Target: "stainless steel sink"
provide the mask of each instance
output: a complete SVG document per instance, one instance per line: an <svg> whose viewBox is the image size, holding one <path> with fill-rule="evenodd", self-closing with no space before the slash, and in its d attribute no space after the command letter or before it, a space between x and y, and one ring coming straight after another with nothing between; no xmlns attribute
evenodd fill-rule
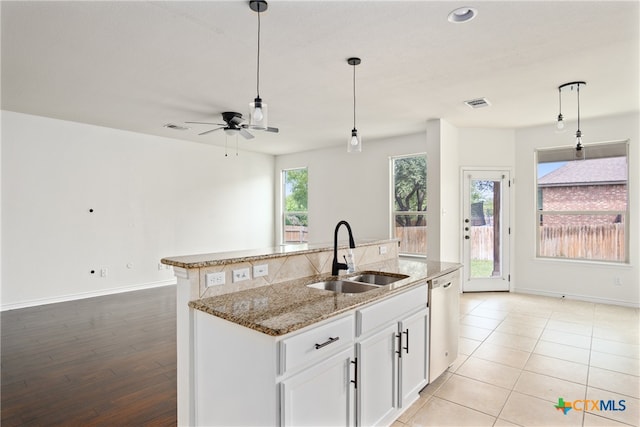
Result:
<svg viewBox="0 0 640 427"><path fill-rule="evenodd" d="M327 281L324 281L313 283L306 286L317 289L332 291L338 293L359 293L364 292L378 288L378 286L369 284L362 283L343 280L331 280Z"/></svg>
<svg viewBox="0 0 640 427"><path fill-rule="evenodd" d="M370 273L365 273L357 276L349 277L349 280L365 283L378 286L382 286L410 277L405 275L389 275Z"/></svg>

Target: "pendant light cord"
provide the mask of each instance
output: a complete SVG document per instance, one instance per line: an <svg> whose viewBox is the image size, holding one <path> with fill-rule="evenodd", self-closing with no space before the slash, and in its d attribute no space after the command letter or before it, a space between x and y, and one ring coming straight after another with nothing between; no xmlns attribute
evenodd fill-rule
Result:
<svg viewBox="0 0 640 427"><path fill-rule="evenodd" d="M562 90L563 89L559 88L559 116L561 116L562 112L562 107L561 103L562 105L561 98L562 100L561 96Z"/></svg>
<svg viewBox="0 0 640 427"><path fill-rule="evenodd" d="M257 96L259 99L259 86L260 64L260 13L258 10L257 14L258 18L258 24L257 45L257 83L256 88Z"/></svg>
<svg viewBox="0 0 640 427"><path fill-rule="evenodd" d="M354 123L352 128L356 129L356 87L355 70L356 66L354 63L353 68L353 119Z"/></svg>
<svg viewBox="0 0 640 427"><path fill-rule="evenodd" d="M579 133L580 131L580 96L579 98L580 92L580 85L578 82L577 87L577 100L578 104L577 109L578 130Z"/></svg>

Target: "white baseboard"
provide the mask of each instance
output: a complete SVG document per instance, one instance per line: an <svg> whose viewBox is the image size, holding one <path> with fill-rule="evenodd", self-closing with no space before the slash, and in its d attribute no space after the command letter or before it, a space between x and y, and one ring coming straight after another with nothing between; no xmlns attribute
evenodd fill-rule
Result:
<svg viewBox="0 0 640 427"><path fill-rule="evenodd" d="M517 293L538 295L561 299L561 298L604 304L616 305L636 308L640 308L640 304L627 301L596 297L555 292L542 291L535 289L521 288L517 288L512 289L512 292Z"/></svg>
<svg viewBox="0 0 640 427"><path fill-rule="evenodd" d="M48 298L37 299L15 303L5 304L0 305L0 311L5 311L36 306L55 303L82 299L108 295L127 292L147 289L172 285L177 283L177 279L173 278L167 280L127 286L123 287L107 289L97 291L66 295Z"/></svg>

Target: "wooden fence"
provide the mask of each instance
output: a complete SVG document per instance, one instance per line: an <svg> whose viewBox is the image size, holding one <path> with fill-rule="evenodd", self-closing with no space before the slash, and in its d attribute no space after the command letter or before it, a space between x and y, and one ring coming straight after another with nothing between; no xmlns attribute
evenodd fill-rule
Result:
<svg viewBox="0 0 640 427"><path fill-rule="evenodd" d="M540 256L547 257L560 257L609 261L624 261L626 256L625 251L625 244L624 225L619 223L600 225L563 225L543 226L539 228L540 238ZM471 227L470 234L471 242L471 260L493 260L493 225ZM396 227L396 235L400 240L400 253L425 253L427 249L427 227L422 225L417 227Z"/></svg>
<svg viewBox="0 0 640 427"><path fill-rule="evenodd" d="M545 257L560 257L609 261L625 261L626 257L625 250L625 235L624 224L618 223L599 225L556 225L552 226L546 225L539 227L540 246L539 255Z"/></svg>
<svg viewBox="0 0 640 427"><path fill-rule="evenodd" d="M306 226L294 226L286 225L284 233L284 243L304 243L308 241L308 230Z"/></svg>
<svg viewBox="0 0 640 427"><path fill-rule="evenodd" d="M427 246L427 226L420 226L400 227L396 226L396 237L400 240L399 253L425 254Z"/></svg>

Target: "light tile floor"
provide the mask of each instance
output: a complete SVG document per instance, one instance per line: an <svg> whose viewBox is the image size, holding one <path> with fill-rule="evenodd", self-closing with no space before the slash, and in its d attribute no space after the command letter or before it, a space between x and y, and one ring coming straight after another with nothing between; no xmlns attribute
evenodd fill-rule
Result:
<svg viewBox="0 0 640 427"><path fill-rule="evenodd" d="M640 318L638 309L617 306L511 293L469 293L461 295L459 356L452 367L423 390L420 399L395 422L393 427L418 426L640 426ZM588 400L614 401L616 410L597 410L588 402L584 411L581 404L564 414L555 408L561 396L565 401Z"/></svg>

